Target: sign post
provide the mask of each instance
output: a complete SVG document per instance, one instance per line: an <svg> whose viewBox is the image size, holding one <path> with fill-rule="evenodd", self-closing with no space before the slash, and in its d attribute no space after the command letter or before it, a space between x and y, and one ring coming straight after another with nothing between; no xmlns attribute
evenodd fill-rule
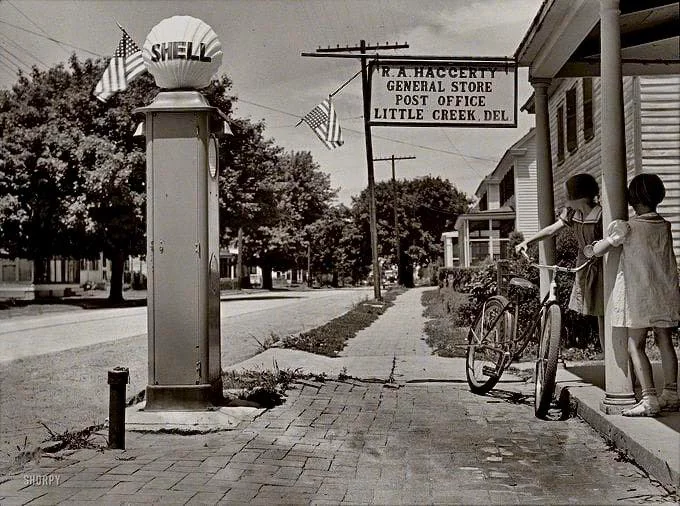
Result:
<svg viewBox="0 0 680 506"><path fill-rule="evenodd" d="M191 89L206 87L222 61L221 47L212 29L200 20L185 16L165 19L150 32L143 49L144 62L160 87L164 88L149 106L138 110L146 114L147 174L148 349L148 384L146 390L146 410L204 410L222 395L220 331L219 247L217 143L210 130L210 116L220 112L210 105L202 94ZM190 40L182 40L185 33L198 34Z"/></svg>

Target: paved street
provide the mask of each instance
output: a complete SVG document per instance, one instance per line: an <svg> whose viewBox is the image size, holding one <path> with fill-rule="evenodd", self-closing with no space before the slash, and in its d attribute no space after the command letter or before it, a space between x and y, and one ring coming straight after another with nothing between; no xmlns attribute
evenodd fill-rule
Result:
<svg viewBox="0 0 680 506"><path fill-rule="evenodd" d="M590 427L577 418L551 422L535 420L530 399L532 385L507 376L490 397L472 396L464 381L464 362L460 359L427 363L422 341L422 310L419 301L423 289L408 290L374 325L360 332L338 361L348 364L355 361L355 374L391 375L397 382L356 380L297 383L288 393L287 402L230 431L189 436L160 433L128 433L126 451L77 450L60 460L44 457L0 485L0 504L86 504L129 504L155 502L167 504L675 504L676 497L670 496L645 473L614 451ZM300 362L314 368L310 354L300 353Z"/></svg>
<svg viewBox="0 0 680 506"><path fill-rule="evenodd" d="M147 307L133 307L131 308L83 310L78 309L57 313L12 318L0 320L0 363L32 356L54 353L65 350L114 341L147 334ZM266 293L226 294L221 304L222 334L224 339L229 339L231 335L230 318L243 316L264 311L268 312L288 306L292 307L302 302L306 306L314 313L314 303L310 306L308 302L320 299L328 301L335 299L342 301L346 299L353 302L368 297L370 292L366 289L349 289L345 290L284 291ZM313 321L307 322L308 312L302 311L300 315L301 328L295 331L307 328L317 320L313 315ZM277 332L278 328L265 319L271 326L271 332ZM289 312L294 314L299 313L296 309ZM224 346L229 346L229 342L225 341ZM282 324L287 324L288 317ZM334 302L329 302L332 308Z"/></svg>
<svg viewBox="0 0 680 506"><path fill-rule="evenodd" d="M130 368L129 396L146 388L147 373L146 307L129 309L81 310L4 320L0 320L0 357L19 356L24 358L0 361L0 470L18 454L17 447L30 450L49 435L42 422L57 433L102 423L108 415L108 399L107 370L120 365ZM231 296L222 302L222 362L225 367L246 360L261 351L258 342L275 335L279 337L316 327L349 310L353 304L370 296L372 292L367 289L341 289Z"/></svg>

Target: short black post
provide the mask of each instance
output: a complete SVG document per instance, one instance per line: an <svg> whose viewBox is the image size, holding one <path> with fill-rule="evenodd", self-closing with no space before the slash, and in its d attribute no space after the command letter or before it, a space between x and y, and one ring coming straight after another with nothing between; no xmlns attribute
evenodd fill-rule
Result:
<svg viewBox="0 0 680 506"><path fill-rule="evenodd" d="M116 367L108 372L108 383L110 387L109 418L109 437L108 442L109 448L118 449L125 449L125 414L126 392L126 386L129 381L129 369L124 367Z"/></svg>

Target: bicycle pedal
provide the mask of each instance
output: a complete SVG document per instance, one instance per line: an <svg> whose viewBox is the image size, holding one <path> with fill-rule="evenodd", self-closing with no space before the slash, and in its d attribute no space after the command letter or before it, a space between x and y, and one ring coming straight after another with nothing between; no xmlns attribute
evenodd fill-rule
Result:
<svg viewBox="0 0 680 506"><path fill-rule="evenodd" d="M487 376L495 378L499 376L498 375L495 368L493 368L489 366L483 366L482 369L482 373Z"/></svg>

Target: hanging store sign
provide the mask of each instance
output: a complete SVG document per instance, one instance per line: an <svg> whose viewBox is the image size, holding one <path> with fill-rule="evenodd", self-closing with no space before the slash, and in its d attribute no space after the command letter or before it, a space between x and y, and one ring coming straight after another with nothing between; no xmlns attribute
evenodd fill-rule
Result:
<svg viewBox="0 0 680 506"><path fill-rule="evenodd" d="M448 127L517 127L517 64L510 60L475 60L380 60L369 63L371 79L371 126L425 126Z"/></svg>

